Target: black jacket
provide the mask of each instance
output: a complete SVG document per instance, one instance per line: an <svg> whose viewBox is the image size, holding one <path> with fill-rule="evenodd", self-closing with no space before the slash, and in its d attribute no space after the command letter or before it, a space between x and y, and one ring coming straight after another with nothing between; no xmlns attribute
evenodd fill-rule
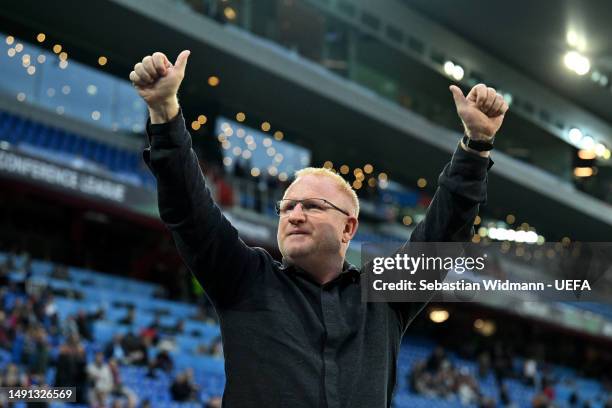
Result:
<svg viewBox="0 0 612 408"><path fill-rule="evenodd" d="M277 262L264 249L247 247L213 201L199 166L183 117L179 116L167 124L147 126L150 144L143 156L157 180L160 216L172 233L181 256L199 281L216 308L219 316L225 356L226 386L223 399L223 407L292 407L331 407L370 408L390 406L396 379L396 363L402 336L409 324L423 307L425 303L361 303L359 269L346 263L343 273L334 280L321 286L300 269ZM439 177L439 186L425 218L416 228L411 237L411 241L467 241L471 238L479 204L486 200L487 171L490 160L458 149Z"/></svg>

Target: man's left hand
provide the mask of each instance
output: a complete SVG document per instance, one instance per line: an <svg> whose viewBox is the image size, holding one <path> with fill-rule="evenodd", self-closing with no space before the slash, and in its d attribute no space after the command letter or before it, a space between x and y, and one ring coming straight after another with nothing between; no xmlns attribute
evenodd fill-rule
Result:
<svg viewBox="0 0 612 408"><path fill-rule="evenodd" d="M496 90L483 84L478 84L472 88L466 98L461 89L455 85L451 85L449 89L452 92L458 114L464 125L465 133L470 139L491 142L496 133L499 129L504 119L505 114L509 108L502 95L496 92Z"/></svg>

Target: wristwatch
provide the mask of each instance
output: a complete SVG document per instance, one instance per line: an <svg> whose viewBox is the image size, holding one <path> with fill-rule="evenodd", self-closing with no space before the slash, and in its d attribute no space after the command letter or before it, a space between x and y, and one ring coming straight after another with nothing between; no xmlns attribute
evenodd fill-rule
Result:
<svg viewBox="0 0 612 408"><path fill-rule="evenodd" d="M493 140L490 141L492 142L478 140L474 140L470 139L467 135L464 135L462 141L465 146L469 148L480 152L489 151L493 149Z"/></svg>

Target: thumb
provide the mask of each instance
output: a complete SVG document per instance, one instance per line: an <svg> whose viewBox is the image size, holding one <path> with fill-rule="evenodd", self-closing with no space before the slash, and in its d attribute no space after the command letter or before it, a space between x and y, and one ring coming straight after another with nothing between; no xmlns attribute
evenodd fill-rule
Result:
<svg viewBox="0 0 612 408"><path fill-rule="evenodd" d="M458 108L463 105L467 102L465 97L461 89L455 85L451 85L449 88L453 96L454 101L457 108Z"/></svg>
<svg viewBox="0 0 612 408"><path fill-rule="evenodd" d="M188 58L190 54L190 50L183 50L178 56L175 62L175 68L179 70L183 73L184 73Z"/></svg>

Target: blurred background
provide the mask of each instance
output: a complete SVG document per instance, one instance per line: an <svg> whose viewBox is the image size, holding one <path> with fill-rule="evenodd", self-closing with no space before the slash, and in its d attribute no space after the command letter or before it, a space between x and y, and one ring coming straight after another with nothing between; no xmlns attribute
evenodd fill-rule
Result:
<svg viewBox="0 0 612 408"><path fill-rule="evenodd" d="M496 265L502 273L538 272L538 264L554 260L565 247L577 242L606 242L612 235L612 51L610 47L612 11L607 0L489 2L482 0L130 0L48 1L24 0L0 4L0 386L36 385L77 386L78 406L219 407L225 380L219 328L214 310L181 261L157 213L155 181L142 161L147 110L128 80L129 71L145 56L161 50L173 61L183 48L192 51L179 97L203 170L217 201L247 243L264 247L277 257L274 205L296 169L309 165L333 168L353 185L361 199L361 226L349 252L349 260L358 265L361 242L404 241L422 218L437 185L438 174L455 149L462 131L448 87L452 82L467 91L481 81L502 93L511 108L497 137L487 203L475 221L475 244L501 243L505 257ZM485 303L431 304L408 329L401 351L393 407L612 407L612 305L603 303L534 301L511 303L493 299ZM597 285L612 296L612 271L609 266Z"/></svg>

